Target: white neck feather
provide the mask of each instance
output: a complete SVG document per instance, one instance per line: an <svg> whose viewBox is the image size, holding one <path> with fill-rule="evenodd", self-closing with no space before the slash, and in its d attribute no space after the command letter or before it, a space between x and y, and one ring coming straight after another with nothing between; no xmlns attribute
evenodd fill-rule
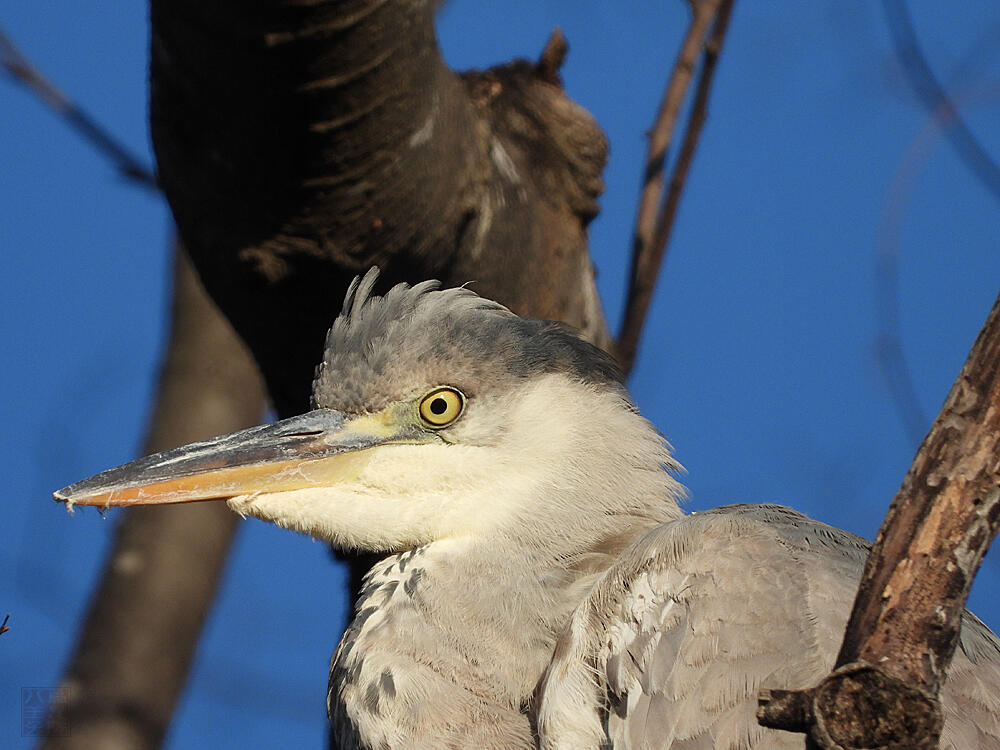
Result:
<svg viewBox="0 0 1000 750"><path fill-rule="evenodd" d="M665 469L677 468L661 435L615 392L552 375L527 384L505 401L477 403L447 435L452 444L383 446L358 461L354 480L325 488L233 499L234 509L310 534L342 547L395 552L372 569L355 619L340 645L331 672L330 711L342 747L402 746L417 736L429 746L461 745L488 748L533 747L532 730L524 710L574 607L623 546L649 527L681 516L677 501L684 491Z"/></svg>

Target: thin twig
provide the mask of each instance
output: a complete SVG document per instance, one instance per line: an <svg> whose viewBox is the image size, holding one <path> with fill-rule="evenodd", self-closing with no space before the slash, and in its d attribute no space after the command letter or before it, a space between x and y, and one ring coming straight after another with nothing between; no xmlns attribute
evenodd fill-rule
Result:
<svg viewBox="0 0 1000 750"><path fill-rule="evenodd" d="M41 73L15 45L8 35L0 27L0 65L8 71L13 78L38 96L84 138L110 159L120 174L126 178L153 190L159 190L154 173L83 110L75 104L44 77Z"/></svg>
<svg viewBox="0 0 1000 750"><path fill-rule="evenodd" d="M900 320L899 277L900 241L906 206L910 198L911 189L930 154L934 139L940 134L944 134L952 124L951 116L955 110L938 110L911 142L897 167L881 214L875 267L876 307L878 325L875 345L878 364L885 378L892 401L907 433L914 446L919 445L927 430L929 422L920 404L915 385L904 355L902 341L902 328Z"/></svg>
<svg viewBox="0 0 1000 750"><path fill-rule="evenodd" d="M924 127L911 142L897 168L882 212L875 272L878 330L875 342L877 361L884 377L895 409L912 443L919 446L930 422L920 405L913 377L904 355L900 318L899 277L900 239L903 221L912 186L923 168L938 138L942 137L959 147L952 136L954 127L965 127L958 113L977 103L982 104L985 91L962 81L970 73L975 62L990 54L989 46L996 38L997 26L965 54L946 85L953 94L939 98L936 106L929 106L929 117ZM897 54L915 88L928 93L924 101L931 101L944 90L932 74L917 40L906 8L889 2L885 5L890 27L897 45ZM921 83L928 76L929 82Z"/></svg>
<svg viewBox="0 0 1000 750"><path fill-rule="evenodd" d="M716 65L724 40L734 0L700 0L692 3L693 16L676 62L652 131L637 219L624 321L616 346L618 359L627 373L634 364L639 341L658 274L663 261L676 212L700 133L707 116L708 98ZM664 165L675 125L693 72L698 52L703 49L703 58L695 95L678 158L673 168L666 200L662 201ZM704 35L714 18L707 42Z"/></svg>
<svg viewBox="0 0 1000 750"><path fill-rule="evenodd" d="M8 612L0 625L0 636L4 633L9 631L11 629L7 625L10 618L10 614Z"/></svg>
<svg viewBox="0 0 1000 750"><path fill-rule="evenodd" d="M877 362L886 382L892 402L913 446L919 445L926 432L929 422L920 404L915 385L903 353L899 292L899 254L902 223L909 189L922 152L926 152L925 139L921 134L897 169L881 219L875 269L876 307L878 330L875 343Z"/></svg>
<svg viewBox="0 0 1000 750"><path fill-rule="evenodd" d="M877 360L884 376L895 408L914 445L919 445L930 423L919 402L913 376L905 358L900 317L899 283L900 249L902 227L912 188L940 140L945 138L954 121L954 109L936 111L911 142L897 167L882 210L875 273L878 331L875 341ZM967 89L956 93L956 103L964 110L974 106L996 101L1000 86L986 86ZM991 566L1000 564L1000 560L986 557Z"/></svg>
<svg viewBox="0 0 1000 750"><path fill-rule="evenodd" d="M924 105L932 115L937 116L941 113L953 123L947 134L958 155L969 170L996 199L1000 200L1000 168L982 145L962 118L945 90L932 71L919 45L906 3L902 0L883 0L883 5L898 56L913 87Z"/></svg>
<svg viewBox="0 0 1000 750"><path fill-rule="evenodd" d="M649 143L636 224L636 242L647 248L652 242L657 215L662 202L664 166L677 121L695 70L698 57L702 51L706 34L717 9L718 2L694 2L692 6L692 17L664 94L654 125L648 135Z"/></svg>

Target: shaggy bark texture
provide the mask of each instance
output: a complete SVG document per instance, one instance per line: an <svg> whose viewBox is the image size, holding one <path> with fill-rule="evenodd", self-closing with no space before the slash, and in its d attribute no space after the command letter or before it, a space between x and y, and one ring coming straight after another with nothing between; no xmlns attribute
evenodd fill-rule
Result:
<svg viewBox="0 0 1000 750"><path fill-rule="evenodd" d="M565 96L556 73L563 43L556 36L538 65L521 60L488 71L457 75L443 63L435 38L431 3L352 0L329 2L206 2L153 0L152 6L151 118L161 184L207 288L248 343L262 369L277 410L283 417L306 409L313 369L320 358L324 333L336 315L349 279L376 264L382 269L381 289L401 280L441 279L447 286L472 282L474 290L522 313L567 321L603 347L609 344L586 245L585 226L595 214L607 148L605 138L593 119Z"/></svg>

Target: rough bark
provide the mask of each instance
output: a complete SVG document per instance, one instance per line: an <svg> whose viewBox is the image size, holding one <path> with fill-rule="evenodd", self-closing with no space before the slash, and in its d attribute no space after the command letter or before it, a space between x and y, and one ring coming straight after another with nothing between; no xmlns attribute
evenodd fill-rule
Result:
<svg viewBox="0 0 1000 750"><path fill-rule="evenodd" d="M474 282L474 289L522 313L570 322L602 346L610 345L586 247L585 226L596 213L607 142L591 116L567 99L557 80L552 49L539 66L522 61L461 77L444 65L435 40L432 3L382 0L293 0L252 3L152 0L151 121L160 179L183 237L209 290L253 351L281 416L304 410L326 330L337 312L349 280L375 263L384 270L380 286L435 277L450 285Z"/></svg>
<svg viewBox="0 0 1000 750"><path fill-rule="evenodd" d="M816 748L936 747L942 723L937 695L958 642L962 612L975 574L1000 525L1000 300L999 296L953 387L891 505L868 559L834 672L816 689L796 694L778 690L763 698L760 716L763 724L808 733Z"/></svg>
<svg viewBox="0 0 1000 750"><path fill-rule="evenodd" d="M43 750L145 750L159 746L166 731L215 592L236 527L236 516L223 506L205 503L176 507L128 509L117 527L112 549L62 685L65 702L57 706L56 730L41 741ZM175 267L171 332L144 451L154 452L258 423L265 405L263 382L248 351L206 294L183 251L178 247Z"/></svg>

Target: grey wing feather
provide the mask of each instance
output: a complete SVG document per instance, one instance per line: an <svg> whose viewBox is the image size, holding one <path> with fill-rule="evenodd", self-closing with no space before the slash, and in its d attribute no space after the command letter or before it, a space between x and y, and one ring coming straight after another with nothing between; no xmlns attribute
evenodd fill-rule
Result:
<svg viewBox="0 0 1000 750"><path fill-rule="evenodd" d="M580 605L559 644L541 685L538 725L542 748L589 748L699 750L802 750L803 736L761 728L754 717L760 688L807 688L817 683L833 666L869 546L864 540L779 506L731 506L686 517L653 529L624 553ZM948 750L1000 750L1000 642L980 621L967 613L958 650L942 692L945 726L941 747Z"/></svg>

